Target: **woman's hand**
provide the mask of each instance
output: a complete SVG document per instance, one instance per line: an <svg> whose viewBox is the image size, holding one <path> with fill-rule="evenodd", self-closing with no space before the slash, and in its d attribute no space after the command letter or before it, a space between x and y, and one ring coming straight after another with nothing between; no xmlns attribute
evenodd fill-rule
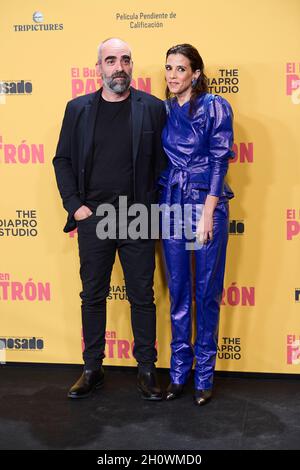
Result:
<svg viewBox="0 0 300 470"><path fill-rule="evenodd" d="M197 241L200 243L207 243L208 240L212 240L213 236L213 215L214 211L219 199L218 197L211 195L207 195L207 196L202 213L201 217L197 225L196 234Z"/></svg>
<svg viewBox="0 0 300 470"><path fill-rule="evenodd" d="M205 212L205 210L203 210L201 217L197 225L196 234L196 238L199 243L204 244L202 243L207 243L208 240L212 240L213 236L213 213L209 212Z"/></svg>

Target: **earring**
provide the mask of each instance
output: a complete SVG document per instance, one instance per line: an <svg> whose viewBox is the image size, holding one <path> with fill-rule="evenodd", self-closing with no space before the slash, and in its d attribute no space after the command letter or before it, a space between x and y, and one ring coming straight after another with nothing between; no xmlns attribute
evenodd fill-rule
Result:
<svg viewBox="0 0 300 470"><path fill-rule="evenodd" d="M191 84L194 89L197 84L198 80L198 79L194 78L194 80L193 78Z"/></svg>

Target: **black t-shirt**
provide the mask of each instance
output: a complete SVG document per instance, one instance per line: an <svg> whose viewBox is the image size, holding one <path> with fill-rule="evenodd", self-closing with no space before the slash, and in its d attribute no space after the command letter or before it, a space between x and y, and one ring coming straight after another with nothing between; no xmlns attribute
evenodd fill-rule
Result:
<svg viewBox="0 0 300 470"><path fill-rule="evenodd" d="M100 97L95 125L93 147L92 163L87 185L86 204L93 210L99 203L108 202L117 205L118 195L126 195L129 199L129 203L132 199L133 187L132 139L131 112L131 101L130 96L124 100L119 102L109 102Z"/></svg>

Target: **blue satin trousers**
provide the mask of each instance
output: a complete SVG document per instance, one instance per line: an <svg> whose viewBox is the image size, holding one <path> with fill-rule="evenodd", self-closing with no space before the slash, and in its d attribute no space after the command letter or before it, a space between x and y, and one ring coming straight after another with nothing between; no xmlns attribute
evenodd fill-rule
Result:
<svg viewBox="0 0 300 470"><path fill-rule="evenodd" d="M219 317L220 305L222 297L229 226L229 204L227 198L219 201L214 211L213 218L213 239L202 245L195 245L196 249L187 249L187 242L186 238L178 239L171 233L169 238L163 238L163 249L171 306L171 321L172 333L170 375L172 384L186 384L195 360L195 368L194 375L195 389L211 389L213 385L213 379L217 353ZM192 315L193 293L195 293L196 315L195 340L192 344ZM196 232L197 220L193 206L192 228L192 232ZM183 198L182 204L189 203L195 204L197 198Z"/></svg>

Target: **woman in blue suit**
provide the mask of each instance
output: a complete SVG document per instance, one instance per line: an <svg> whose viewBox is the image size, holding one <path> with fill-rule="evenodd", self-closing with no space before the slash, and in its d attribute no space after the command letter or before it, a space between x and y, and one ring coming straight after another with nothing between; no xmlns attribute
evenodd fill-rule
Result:
<svg viewBox="0 0 300 470"><path fill-rule="evenodd" d="M162 190L160 200L163 216L163 247L171 304L171 323L172 329L170 381L166 398L170 400L181 396L195 360L194 384L195 382L194 403L200 406L206 404L211 398L217 350L218 329L220 305L222 296L229 225L229 199L235 196L224 179L228 169L228 160L233 157L232 146L233 142L232 111L229 103L222 97L208 93L207 79L204 73L204 64L197 50L189 44L182 44L170 48L166 55L165 73L167 85L167 96L166 105L168 118L162 134L163 144L169 162L168 167L161 175L159 181ZM191 341L191 320L193 280L195 283L196 317L196 334L194 346ZM191 261L193 252L195 259L195 281ZM182 210L179 217L174 205Z"/></svg>

